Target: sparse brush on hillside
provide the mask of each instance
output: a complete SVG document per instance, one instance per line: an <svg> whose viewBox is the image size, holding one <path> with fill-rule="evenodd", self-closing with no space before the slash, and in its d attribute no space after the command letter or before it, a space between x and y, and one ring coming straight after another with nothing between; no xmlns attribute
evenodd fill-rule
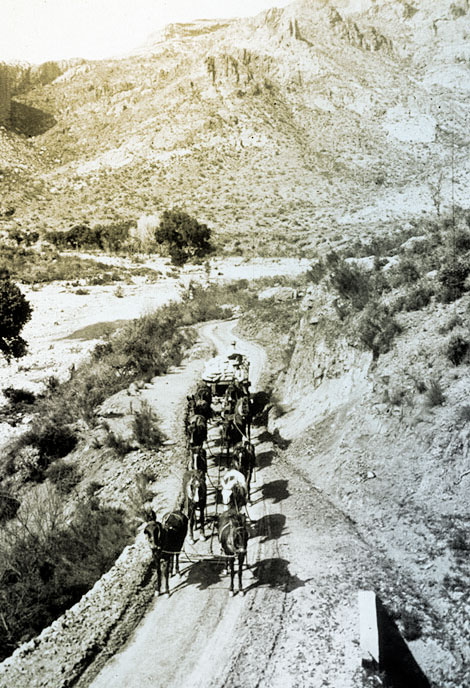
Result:
<svg viewBox="0 0 470 688"><path fill-rule="evenodd" d="M79 505L71 521L67 525L62 515L61 497L47 492L35 505L30 505L28 510L29 518L23 517L7 524L2 536L0 547L0 577L2 581L2 623L0 627L0 661L9 656L18 644L35 636L68 608L80 599L109 568L130 539L131 533L123 512L117 509L102 506L95 496Z"/></svg>
<svg viewBox="0 0 470 688"><path fill-rule="evenodd" d="M166 438L160 429L157 415L148 402L143 402L140 410L135 413L132 425L134 437L140 445L149 449L155 449L159 447Z"/></svg>

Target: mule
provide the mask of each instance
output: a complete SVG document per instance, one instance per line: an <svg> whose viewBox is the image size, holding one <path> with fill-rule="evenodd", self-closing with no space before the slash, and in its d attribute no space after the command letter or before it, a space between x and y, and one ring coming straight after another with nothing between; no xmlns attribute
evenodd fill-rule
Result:
<svg viewBox="0 0 470 688"><path fill-rule="evenodd" d="M205 400L210 405L212 402L212 391L210 386L205 382L200 382L197 386L195 395L197 398Z"/></svg>
<svg viewBox="0 0 470 688"><path fill-rule="evenodd" d="M175 565L177 575L179 572L179 554L183 546L188 527L188 517L180 510L175 510L164 515L161 522L157 521L155 512L152 512L153 519L146 525L144 531L149 541L156 564L157 572L157 591L160 596L161 589L162 573L165 583L165 592L169 597L169 576L173 574Z"/></svg>
<svg viewBox="0 0 470 688"><path fill-rule="evenodd" d="M204 475L201 471L195 470L188 470L183 474L182 493L180 501L182 510L188 518L189 531L191 540L194 542L194 528L197 521L196 510L199 510L200 518L200 525L202 537L205 539L205 512L207 501L207 489Z"/></svg>
<svg viewBox="0 0 470 688"><path fill-rule="evenodd" d="M244 595L242 580L242 576L243 566L246 556L249 534L245 516L231 507L230 509L220 514L218 524L218 536L221 547L227 558L226 563L230 573L230 596L234 596L235 558L238 558L238 587L240 594Z"/></svg>
<svg viewBox="0 0 470 688"><path fill-rule="evenodd" d="M227 460L227 467L229 464L230 450L244 439L244 428L241 428L235 421L234 416L224 416L222 420L221 436L222 448L222 452L226 454Z"/></svg>
<svg viewBox="0 0 470 688"><path fill-rule="evenodd" d="M233 507L238 511L247 505L247 493L248 495L246 479L240 471L232 468L232 469L226 471L221 479L221 485L222 501L225 506L229 508Z"/></svg>
<svg viewBox="0 0 470 688"><path fill-rule="evenodd" d="M243 390L239 382L236 380L230 382L227 387L225 392L224 399L224 412L231 415L234 411L237 401L243 396Z"/></svg>
<svg viewBox="0 0 470 688"><path fill-rule="evenodd" d="M256 465L256 458L254 446L251 442L247 441L237 447L235 456L234 467L238 469L245 476L247 487L247 497L249 502L251 502L251 482L254 469Z"/></svg>
<svg viewBox="0 0 470 688"><path fill-rule="evenodd" d="M202 472L205 476L207 473L207 453L205 449L201 446L195 448L195 451L191 449L191 456L188 462L187 470L197 470Z"/></svg>
<svg viewBox="0 0 470 688"><path fill-rule="evenodd" d="M234 421L238 427L243 428L243 432L250 442L252 413L251 408L250 398L246 396L242 396L236 401L234 412Z"/></svg>
<svg viewBox="0 0 470 688"><path fill-rule="evenodd" d="M207 438L207 423L205 417L200 414L195 414L189 417L187 429L186 433L189 447L191 448L196 447L201 447Z"/></svg>

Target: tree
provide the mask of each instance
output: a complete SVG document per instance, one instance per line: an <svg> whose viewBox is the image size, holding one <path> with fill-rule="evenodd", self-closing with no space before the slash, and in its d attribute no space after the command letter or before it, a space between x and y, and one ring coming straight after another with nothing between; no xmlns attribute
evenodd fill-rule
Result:
<svg viewBox="0 0 470 688"><path fill-rule="evenodd" d="M21 330L31 317L32 309L29 303L20 290L10 279L8 271L4 270L0 272L0 352L4 355L8 362L13 358L18 358L22 356L26 353L27 345L25 341L20 335Z"/></svg>
<svg viewBox="0 0 470 688"><path fill-rule="evenodd" d="M190 258L201 258L210 253L214 249L210 243L211 231L205 224L202 224L185 212L178 210L166 210L163 213L159 226L156 231L155 238L157 243L166 245L173 264L178 265L182 265L187 262Z"/></svg>

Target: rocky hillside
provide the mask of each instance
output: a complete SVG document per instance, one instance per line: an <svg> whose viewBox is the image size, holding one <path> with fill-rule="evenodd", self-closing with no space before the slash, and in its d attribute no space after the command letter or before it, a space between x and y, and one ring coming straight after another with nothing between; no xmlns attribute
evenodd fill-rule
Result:
<svg viewBox="0 0 470 688"><path fill-rule="evenodd" d="M47 170L30 168L30 177L19 184L10 160L2 160L5 203L17 208L16 222L28 226L59 227L83 220L134 219L172 205L183 206L216 229L220 242L235 250L260 252L307 251L323 243L389 228L411 214L437 210L449 200L450 179L448 169L453 150L457 201L463 204L467 171L465 100L469 85L465 37L470 23L467 3L425 1L415 5L398 0L353 2L300 0L283 9L272 9L248 20L208 21L173 25L151 38L138 52L123 59L75 64L48 84L43 81L27 91L21 79L15 107L28 137L27 146ZM24 124L33 110L38 128L26 132Z"/></svg>

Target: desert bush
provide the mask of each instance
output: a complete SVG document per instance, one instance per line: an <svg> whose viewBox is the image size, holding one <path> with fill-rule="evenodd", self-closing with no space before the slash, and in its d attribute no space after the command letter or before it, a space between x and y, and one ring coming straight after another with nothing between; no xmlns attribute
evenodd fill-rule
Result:
<svg viewBox="0 0 470 688"><path fill-rule="evenodd" d="M143 402L140 410L134 414L132 426L134 437L139 444L147 448L152 449L159 447L166 438L159 428L159 422L156 414L148 402Z"/></svg>
<svg viewBox="0 0 470 688"><path fill-rule="evenodd" d="M432 379L428 384L428 388L426 394L426 401L428 406L432 407L444 404L446 399L440 381L436 379Z"/></svg>
<svg viewBox="0 0 470 688"><path fill-rule="evenodd" d="M422 626L419 615L413 611L404 610L400 615L404 638L409 641L415 640L421 637L422 633Z"/></svg>
<svg viewBox="0 0 470 688"><path fill-rule="evenodd" d="M469 422L470 420L470 405L465 405L460 408L459 415L459 419L465 422Z"/></svg>
<svg viewBox="0 0 470 688"><path fill-rule="evenodd" d="M151 502L155 494L149 489L150 477L144 473L140 473L135 476L135 482L134 487L129 490L127 496L127 500L129 504L129 510L132 517L138 521L147 521L152 519L152 509Z"/></svg>
<svg viewBox="0 0 470 688"><path fill-rule="evenodd" d="M402 330L401 326L396 322L387 306L374 301L366 307L359 317L356 328L359 340L367 349L371 350L375 359L381 354L388 352L392 345L394 339Z"/></svg>
<svg viewBox="0 0 470 688"><path fill-rule="evenodd" d="M8 271L0 269L0 320L1 324L0 341L0 351L9 363L10 359L22 357L26 352L27 344L20 334L24 326L31 318L32 308L20 290L10 279Z"/></svg>
<svg viewBox="0 0 470 688"><path fill-rule="evenodd" d="M398 296L393 303L391 308L392 312L403 311L415 311L423 309L429 304L434 293L434 290L431 284L422 281L417 284L409 287L405 294Z"/></svg>
<svg viewBox="0 0 470 688"><path fill-rule="evenodd" d="M445 352L446 356L451 363L456 366L462 363L467 357L470 345L470 342L466 338L459 334L456 334L451 337L445 348Z"/></svg>
<svg viewBox="0 0 470 688"><path fill-rule="evenodd" d="M7 490L1 489L0 492L0 525L10 520L15 517L21 504L19 500Z"/></svg>
<svg viewBox="0 0 470 688"><path fill-rule="evenodd" d="M3 391L4 396L9 400L10 404L15 405L30 405L34 403L36 398L34 394L27 390L10 387L6 387Z"/></svg>
<svg viewBox="0 0 470 688"><path fill-rule="evenodd" d="M158 244L162 244L166 246L172 261L173 265L182 265L187 262L190 258L201 258L211 253L213 249L210 242L211 230L205 225L198 222L197 220L181 210L175 209L173 210L165 210L162 215L159 226L155 234L155 239Z"/></svg>
<svg viewBox="0 0 470 688"><path fill-rule="evenodd" d="M321 259L312 264L306 274L308 280L314 284L319 284L327 273L327 269L325 264Z"/></svg>
<svg viewBox="0 0 470 688"><path fill-rule="evenodd" d="M470 272L470 261L465 259L457 259L446 263L441 269L438 275L440 285L440 289L437 293L438 298L444 303L449 303L454 301L462 295L466 289L465 284L466 279Z"/></svg>
<svg viewBox="0 0 470 688"><path fill-rule="evenodd" d="M360 310L364 308L370 299L372 291L372 282L370 274L356 265L347 263L345 260L340 259L333 264L329 266L329 281L332 288L337 292L344 302L348 303L356 310Z"/></svg>
<svg viewBox="0 0 470 688"><path fill-rule="evenodd" d="M454 314L439 328L438 332L441 334L445 334L453 329L458 326L460 326L463 324L462 319L458 314Z"/></svg>
<svg viewBox="0 0 470 688"><path fill-rule="evenodd" d="M82 478L82 474L76 465L64 462L61 459L51 464L44 475L54 484L61 495L68 495L78 484Z"/></svg>
<svg viewBox="0 0 470 688"><path fill-rule="evenodd" d="M101 506L96 497L80 503L70 523L65 524L59 516L59 511L52 513L44 511L51 506L44 499L39 506L36 518L41 527L36 530L30 522L20 522L6 532L0 547L0 577L2 581L2 616L4 621L0 626L0 659L6 658L13 651L18 643L35 636L90 589L99 577L108 570L130 539L130 530L122 510Z"/></svg>
<svg viewBox="0 0 470 688"><path fill-rule="evenodd" d="M118 434L113 432L107 424L105 425L106 433L106 445L110 448L115 452L117 456L122 458L128 454L133 448L131 443L128 439L124 438Z"/></svg>
<svg viewBox="0 0 470 688"><path fill-rule="evenodd" d="M390 270L390 279L393 287L398 287L404 285L409 285L414 283L420 278L420 272L417 263L412 257L404 255L401 258L397 265Z"/></svg>

